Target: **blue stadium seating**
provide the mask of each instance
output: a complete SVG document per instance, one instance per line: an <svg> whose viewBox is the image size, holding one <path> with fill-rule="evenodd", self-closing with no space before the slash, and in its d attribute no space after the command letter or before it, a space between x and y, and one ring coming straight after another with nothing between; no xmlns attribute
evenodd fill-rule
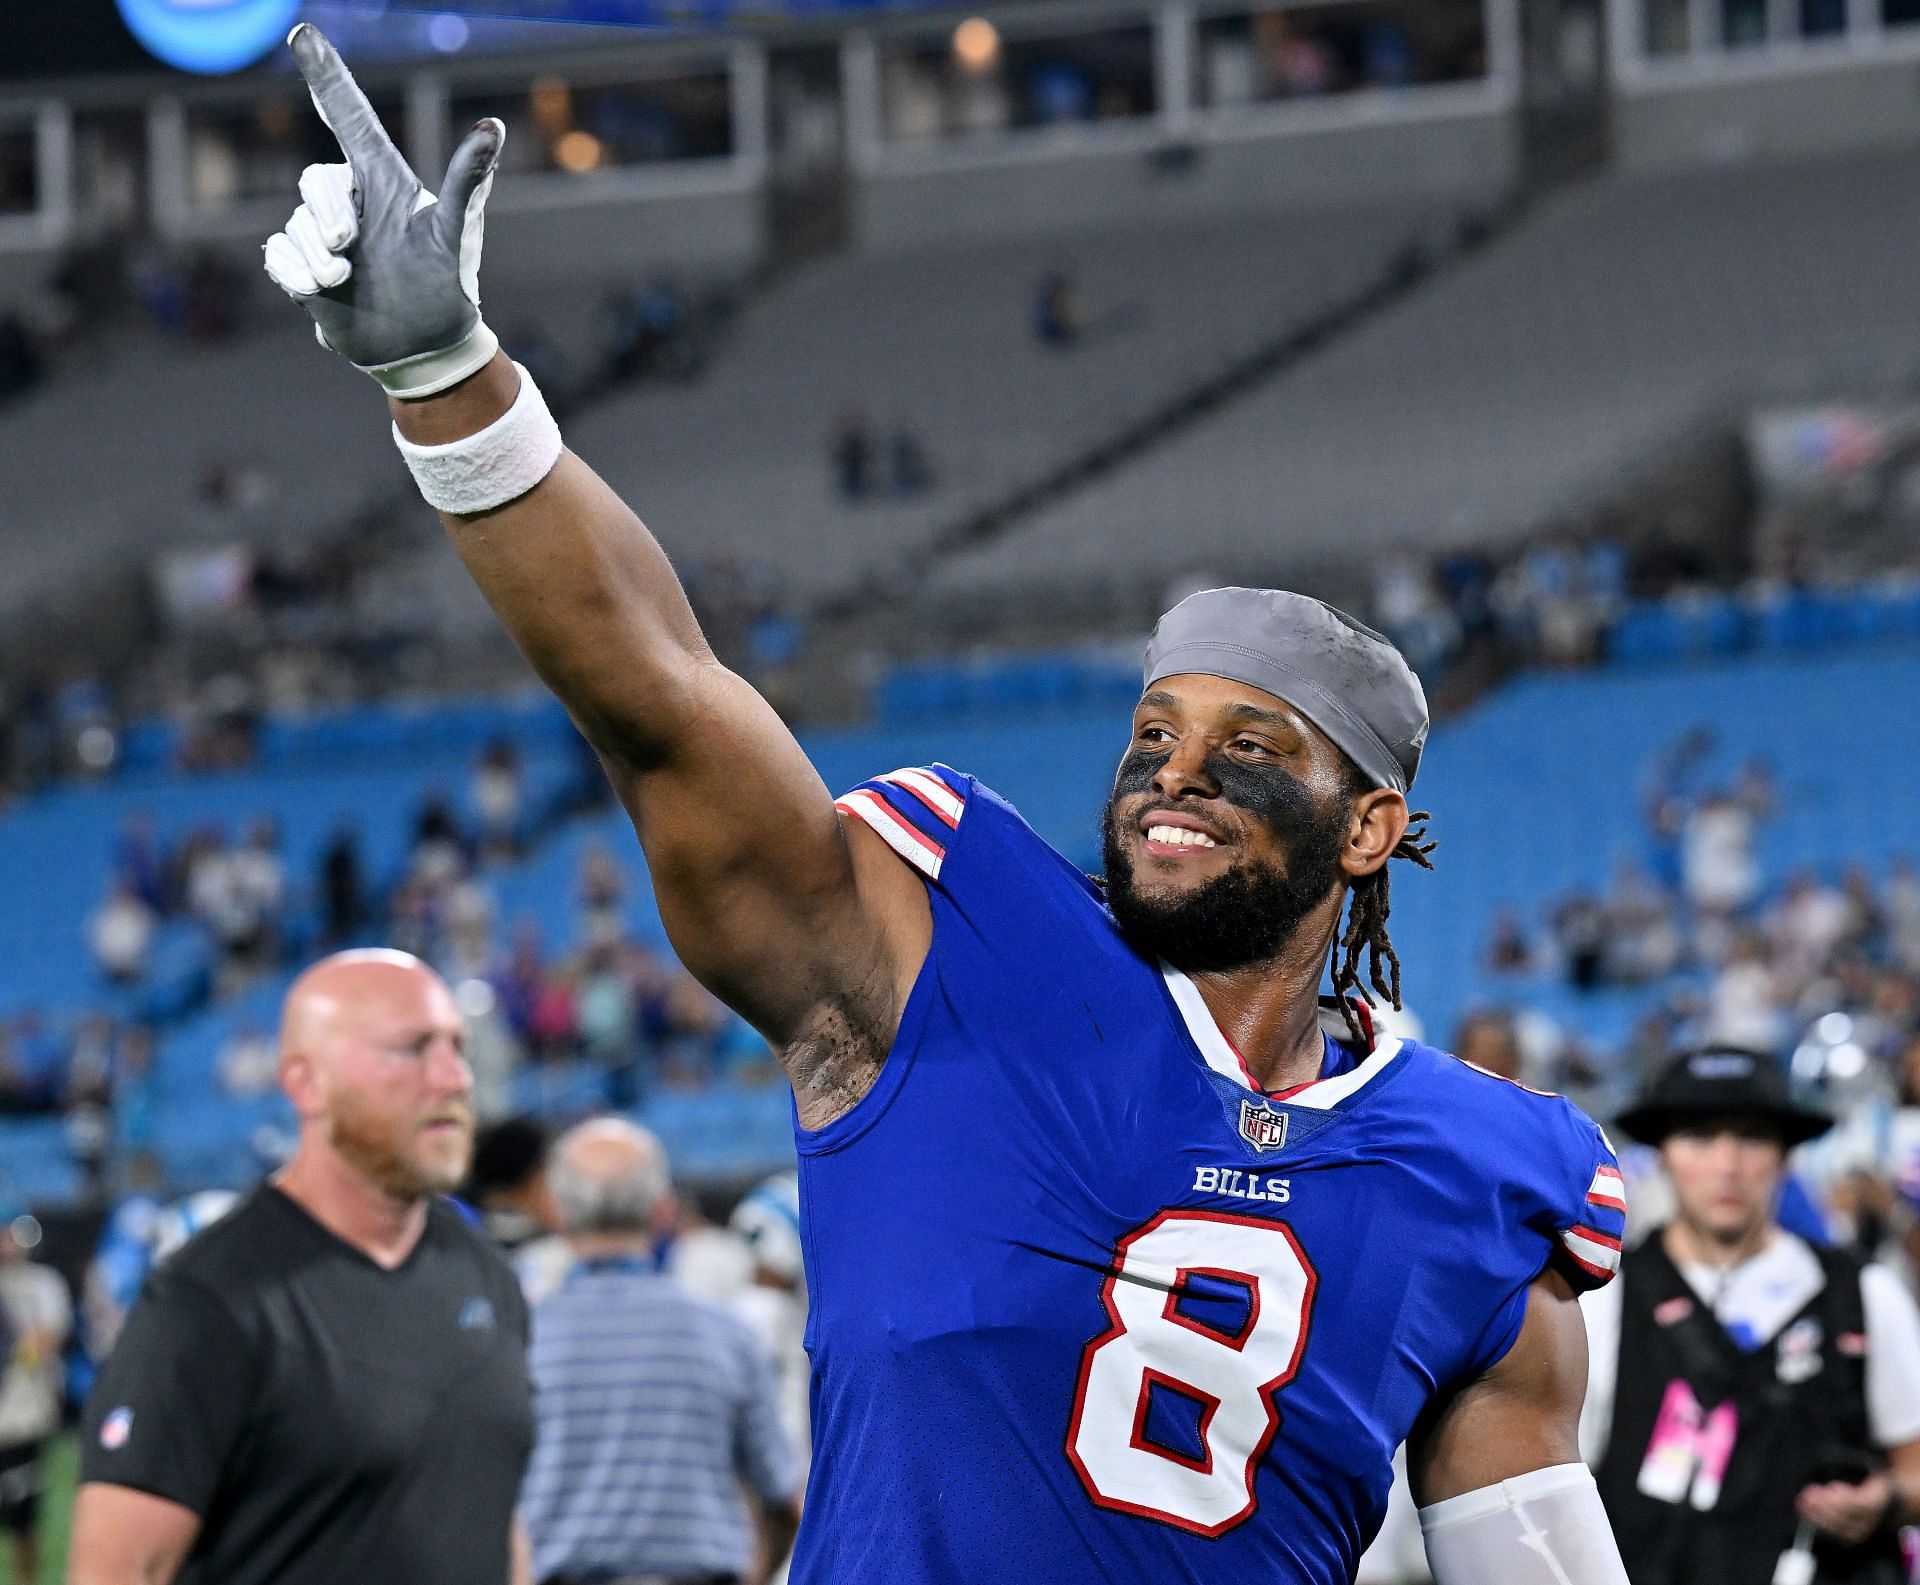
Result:
<svg viewBox="0 0 1920 1585"><path fill-rule="evenodd" d="M64 1122L56 1117L0 1120L0 1199L34 1204L70 1201L82 1191L82 1173L73 1158Z"/></svg>
<svg viewBox="0 0 1920 1585"><path fill-rule="evenodd" d="M1505 903L1533 919L1572 887L1602 889L1620 862L1650 857L1641 806L1646 769L1658 751L1695 724L1716 733L1715 767L1725 774L1751 755L1765 756L1780 778L1781 809L1761 835L1761 855L1771 879L1802 863L1830 872L1847 863L1885 857L1884 790L1920 784L1920 721L1885 705L1920 685L1920 655L1896 650L1834 650L1848 632L1835 610L1878 609L1879 617L1851 628L1853 634L1911 642L1920 597L1896 589L1801 608L1773 634L1782 647L1824 652L1711 658L1738 647L1746 619L1733 600L1715 597L1658 608L1671 633L1630 658L1668 665L1525 678L1434 731L1415 802L1434 811L1438 871L1396 878L1393 934L1406 967L1407 998L1431 1035L1446 1039L1469 1007L1514 994L1480 963L1489 919ZM1039 829L1080 864L1097 860L1094 820L1121 741L1121 708L1111 703L1026 717L1016 728L981 721L822 736L808 742L830 785L840 787L882 766L936 757L978 773L1015 800ZM1648 998L1625 992L1594 998L1541 990L1529 997L1598 1040L1618 1039ZM1895 849L1920 852L1920 841L1900 838Z"/></svg>
<svg viewBox="0 0 1920 1585"><path fill-rule="evenodd" d="M503 737L521 747L530 817L543 819L569 796L580 778L579 754L564 714L550 700L456 704L444 717L426 710L363 710L265 726L258 766L241 774L191 775L157 769L126 773L109 782L52 789L0 819L0 867L14 899L31 901L0 916L0 1014L28 1005L65 1011L101 1004L130 1016L164 1017L189 1000L208 970L204 950L190 931L164 935L158 946L153 987L134 996L115 992L99 979L80 935L87 916L109 887L115 834L132 815L148 815L164 843L210 825L234 836L263 814L277 822L289 879L303 890L324 850L344 826L360 832L362 866L375 885L391 881L405 859L418 809L431 796L446 796L457 813L465 811L473 759L487 742Z"/></svg>
<svg viewBox="0 0 1920 1585"><path fill-rule="evenodd" d="M1607 658L1618 665L1666 664L1753 652L1764 654L1808 654L1920 643L1920 585L1902 579L1851 589L1783 589L1760 593L1745 601L1719 591L1689 591L1657 600L1634 601L1618 616L1608 635Z"/></svg>
<svg viewBox="0 0 1920 1585"><path fill-rule="evenodd" d="M895 727L1014 711L1051 710L1109 702L1129 705L1137 690L1138 666L1132 657L1117 659L1103 654L1069 651L986 656L964 661L941 660L906 663L891 669L882 679L874 697L880 724Z"/></svg>
<svg viewBox="0 0 1920 1585"><path fill-rule="evenodd" d="M1744 646L1748 628L1745 614L1732 597L1718 592L1633 603L1619 618L1610 634L1609 657L1620 664L1662 663L1730 654Z"/></svg>
<svg viewBox="0 0 1920 1585"><path fill-rule="evenodd" d="M1912 647L1920 643L1920 581L1900 579L1849 589L1785 589L1743 597L1721 590L1687 590L1658 599L1634 600L1615 618L1605 637L1606 661L1617 666L1665 666L1749 654L1804 654ZM1133 656L1108 650L1007 654L903 663L885 672L875 692L876 715L884 728L1003 716L1006 712L1102 705L1127 707L1137 690L1138 670Z"/></svg>
<svg viewBox="0 0 1920 1585"><path fill-rule="evenodd" d="M1920 721L1893 704L1920 691L1920 653L1831 649L1849 631L1906 639L1920 631L1920 599L1898 591L1878 595L1875 618L1847 625L1819 603L1779 617L1766 644L1814 651L1675 665L1731 606L1687 614L1667 665L1524 678L1434 732L1415 802L1434 811L1438 871L1397 877L1393 917L1409 1003L1431 1036L1445 1041L1473 1005L1514 996L1481 962L1488 919L1505 904L1534 919L1570 888L1601 889L1622 860L1648 861L1643 778L1656 753L1694 725L1716 733L1709 774L1727 774L1751 755L1766 757L1779 780L1780 812L1762 830L1761 855L1770 879L1804 864L1829 872L1920 846L1886 824L1886 793L1920 783ZM106 786L54 790L1 818L0 1006L84 1006L101 992L75 948L79 922L104 883L111 834L126 811L145 808L168 833L269 808L280 820L296 874L345 817L360 819L377 872L400 864L415 803L437 782L464 777L469 729L437 722L424 735L449 749L424 767L412 745L397 763L374 748L391 725L310 751L350 769L261 770L225 777L130 776ZM942 683L919 697L946 704L918 722L901 718L912 693L894 699L890 725L809 734L805 745L829 786L839 791L878 771L937 759L974 773L1015 801L1038 830L1078 864L1097 863L1097 819L1124 736L1125 703L1135 685L1116 669L1057 661L1008 682ZM158 1050L149 1113L121 1123L156 1148L183 1187L233 1179L257 1170L256 1135L288 1121L278 1098L236 1101L221 1094L213 1066L222 1044L244 1024L269 1027L285 982L276 980L170 1026ZM570 818L530 855L493 878L502 931L531 918L550 952L577 946L576 880L583 852L595 841L611 845L634 878L624 909L636 937L664 947L664 935L630 830L616 810ZM656 1094L645 1110L686 1172L741 1175L766 1169L788 1156L785 1091L726 1072L710 1091ZM59 1122L0 1124L0 1191L53 1199L79 1187ZM1602 1045L1624 1038L1652 993L1531 986L1526 1001ZM561 1070L525 1079L522 1099L570 1110L595 1096L595 1077ZM558 786L566 759L530 760L540 784Z"/></svg>

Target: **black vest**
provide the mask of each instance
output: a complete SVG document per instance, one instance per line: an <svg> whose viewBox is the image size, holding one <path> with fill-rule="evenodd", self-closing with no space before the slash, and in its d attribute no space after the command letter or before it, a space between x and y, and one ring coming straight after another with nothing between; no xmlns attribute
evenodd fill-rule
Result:
<svg viewBox="0 0 1920 1585"><path fill-rule="evenodd" d="M1611 1433L1597 1479L1632 1585L1770 1585L1776 1561L1796 1537L1795 1497L1814 1478L1860 1478L1883 1461L1870 1453L1865 1390L1865 1325L1859 1262L1834 1250L1815 1250L1826 1278L1823 1288L1767 1344L1750 1352L1740 1348L1682 1278L1657 1231L1624 1258L1619 1278L1623 1286L1620 1356ZM1703 1412L1731 1403L1738 1427L1716 1502L1701 1513L1683 1492L1675 1502L1643 1494L1638 1483L1670 1386L1684 1381ZM1903 1579L1896 1540L1888 1533L1854 1549L1816 1540L1820 1585L1898 1585Z"/></svg>

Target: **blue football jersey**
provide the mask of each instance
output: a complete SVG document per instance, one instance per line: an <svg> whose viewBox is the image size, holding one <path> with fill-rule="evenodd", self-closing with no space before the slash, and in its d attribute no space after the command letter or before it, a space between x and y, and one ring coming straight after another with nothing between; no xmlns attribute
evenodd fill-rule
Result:
<svg viewBox="0 0 1920 1585"><path fill-rule="evenodd" d="M792 1578L800 1585L1053 1585L1249 1581L1283 1585L1347 1583L1385 1511L1393 1453L1435 1392L1488 1370L1516 1339L1529 1283L1552 1261L1583 1287L1612 1275L1625 1222L1620 1176L1603 1134L1570 1104L1474 1069L1431 1047L1385 1038L1358 1052L1331 1037L1322 1078L1278 1097L1259 1093L1191 981L1128 947L1094 884L1047 846L1004 801L966 776L939 765L874 779L839 800L928 879L933 944L876 1085L844 1118L798 1136L813 1366L814 1468Z"/></svg>

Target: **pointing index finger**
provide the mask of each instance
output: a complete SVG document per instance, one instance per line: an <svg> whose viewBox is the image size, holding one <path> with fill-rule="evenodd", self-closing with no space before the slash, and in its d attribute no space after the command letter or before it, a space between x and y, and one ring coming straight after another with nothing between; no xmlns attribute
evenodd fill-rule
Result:
<svg viewBox="0 0 1920 1585"><path fill-rule="evenodd" d="M386 163L405 165L404 159L392 142L374 110L331 42L312 24L302 23L289 34L288 43L320 116L334 134L351 165L366 172Z"/></svg>

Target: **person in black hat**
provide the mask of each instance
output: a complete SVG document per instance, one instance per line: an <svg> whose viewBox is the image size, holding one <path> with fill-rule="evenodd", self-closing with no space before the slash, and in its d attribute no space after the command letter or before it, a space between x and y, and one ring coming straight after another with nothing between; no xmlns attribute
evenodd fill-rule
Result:
<svg viewBox="0 0 1920 1585"><path fill-rule="evenodd" d="M1920 1515L1920 1313L1892 1273L1806 1242L1779 1225L1777 1208L1788 1152L1831 1127L1830 1118L1797 1102L1773 1057L1729 1047L1678 1055L1617 1121L1621 1132L1657 1148L1675 1197L1675 1215L1624 1257L1619 1281L1582 1300L1590 1337L1590 1379L1581 1437L1634 1585L1894 1585L1905 1581L1896 1530Z"/></svg>

